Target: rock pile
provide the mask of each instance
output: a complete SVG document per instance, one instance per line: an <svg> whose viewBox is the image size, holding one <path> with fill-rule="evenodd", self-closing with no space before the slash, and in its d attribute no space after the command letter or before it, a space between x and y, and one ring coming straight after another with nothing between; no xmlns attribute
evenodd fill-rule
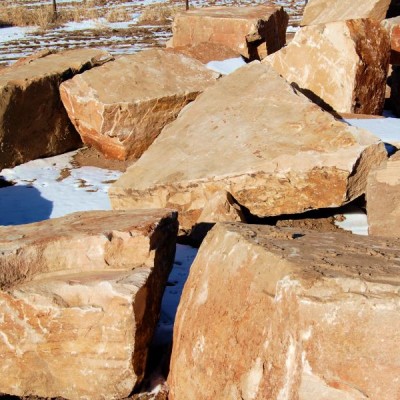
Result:
<svg viewBox="0 0 400 400"><path fill-rule="evenodd" d="M61 397L67 399L124 399L143 382L149 346L160 311L161 299L174 258L177 232L203 234L202 228L214 225L201 246L182 296L175 325L169 378L170 400L397 399L399 391L400 353L396 348L399 328L399 239L266 226L271 220L339 207L366 195L370 234L399 237L399 156L388 159L384 144L370 132L347 125L339 118L342 113L382 114L390 53L392 66L392 100L396 94L398 68L395 61L397 26L394 20L381 22L389 6L389 0L345 1L309 0L300 30L284 49L287 14L281 7L230 7L193 10L178 15L174 21L172 49L152 50L112 60L108 54L94 49L54 54L38 54L0 72L0 168L69 149L80 144L74 125L84 141L112 159L139 158L108 192L114 211L81 213L35 224L0 229L0 393L22 396ZM215 54L265 60L253 61L226 77L219 77L204 66ZM245 224L259 220L265 225Z"/></svg>

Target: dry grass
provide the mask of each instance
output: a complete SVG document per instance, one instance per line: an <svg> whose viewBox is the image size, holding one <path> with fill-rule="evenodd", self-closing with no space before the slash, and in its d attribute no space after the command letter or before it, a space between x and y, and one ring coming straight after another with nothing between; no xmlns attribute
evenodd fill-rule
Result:
<svg viewBox="0 0 400 400"><path fill-rule="evenodd" d="M167 3L155 3L146 7L142 13L139 19L139 23L144 24L156 23L161 24L165 24L171 21L177 13L184 9L181 7L168 5Z"/></svg>
<svg viewBox="0 0 400 400"><path fill-rule="evenodd" d="M109 10L105 16L108 22L125 22L131 20L131 15L128 11L126 7L120 6L119 7L115 7Z"/></svg>

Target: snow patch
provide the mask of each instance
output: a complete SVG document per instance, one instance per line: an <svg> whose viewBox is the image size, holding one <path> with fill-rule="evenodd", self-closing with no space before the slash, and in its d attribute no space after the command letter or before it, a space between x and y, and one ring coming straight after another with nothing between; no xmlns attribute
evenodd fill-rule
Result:
<svg viewBox="0 0 400 400"><path fill-rule="evenodd" d="M227 75L231 73L245 65L246 65L246 62L242 59L244 58L238 57L240 58L233 58L222 61L211 61L205 65L207 68L223 75Z"/></svg>

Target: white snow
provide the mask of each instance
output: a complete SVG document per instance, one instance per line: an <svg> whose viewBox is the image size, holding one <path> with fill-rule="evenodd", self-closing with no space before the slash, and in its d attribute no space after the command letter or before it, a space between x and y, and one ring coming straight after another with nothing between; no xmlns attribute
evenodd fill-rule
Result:
<svg viewBox="0 0 400 400"><path fill-rule="evenodd" d="M348 211L343 214L344 220L342 221L336 219L335 224L346 231L350 231L354 234L361 235L368 235L368 224L367 215L360 209L356 207L349 207Z"/></svg>
<svg viewBox="0 0 400 400"><path fill-rule="evenodd" d="M358 119L345 119L345 122L353 126L366 129L373 133L377 136L384 142L395 146L400 144L400 118L390 118Z"/></svg>
<svg viewBox="0 0 400 400"><path fill-rule="evenodd" d="M101 18L89 20L85 20L80 22L76 22L72 21L65 24L58 28L56 30L71 32L75 31L90 30L102 29L106 28L113 29L128 29L132 25L137 23L138 18L138 14L133 14L131 20L126 22L108 22L105 18Z"/></svg>
<svg viewBox="0 0 400 400"><path fill-rule="evenodd" d="M34 27L7 27L3 28L0 28L0 43L3 43L16 40L19 40L25 37L27 33L31 33L34 32L38 28Z"/></svg>
<svg viewBox="0 0 400 400"><path fill-rule="evenodd" d="M212 61L206 64L206 67L214 71L223 75L227 75L233 72L239 68L247 64L246 63L243 59L244 58L238 57L240 58L233 58L222 61Z"/></svg>

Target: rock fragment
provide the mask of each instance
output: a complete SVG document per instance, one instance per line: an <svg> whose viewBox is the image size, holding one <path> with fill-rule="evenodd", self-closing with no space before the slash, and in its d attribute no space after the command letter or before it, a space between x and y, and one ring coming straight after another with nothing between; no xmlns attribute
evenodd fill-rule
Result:
<svg viewBox="0 0 400 400"><path fill-rule="evenodd" d="M400 353L396 345L399 339L400 319L400 301L397 294L400 286L398 253L400 249L400 241L365 237L343 233L327 233L231 223L215 225L203 243L193 264L182 295L176 318L170 373L168 380L171 400L190 399L250 399L254 400L275 399L349 399L394 399L399 391Z"/></svg>
<svg viewBox="0 0 400 400"><path fill-rule="evenodd" d="M122 160L138 157L143 153L158 135L164 126L175 119L181 109L196 98L204 89L214 84L217 76L198 61L180 54L175 54L164 50L154 49L122 57L95 70L88 71L62 84L60 88L62 100L70 118L86 144L93 146L107 157Z"/></svg>

